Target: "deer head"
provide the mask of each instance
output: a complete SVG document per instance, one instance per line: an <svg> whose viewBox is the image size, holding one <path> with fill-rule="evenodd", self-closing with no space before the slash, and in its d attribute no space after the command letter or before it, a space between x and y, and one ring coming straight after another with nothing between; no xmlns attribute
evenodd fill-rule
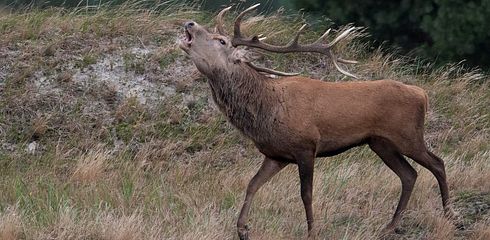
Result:
<svg viewBox="0 0 490 240"><path fill-rule="evenodd" d="M228 69L234 65L242 61L243 51L232 46L230 39L226 36L210 32L202 26L197 23L191 21L184 24L185 34L185 38L181 40L179 46L183 50L188 54L196 66L202 73L206 74L211 72L215 69Z"/></svg>
<svg viewBox="0 0 490 240"><path fill-rule="evenodd" d="M228 36L223 26L223 15L231 9L231 7L223 9L217 16L216 32L210 32L200 25L192 21L184 23L185 34L179 45L190 57L195 64L199 71L207 75L217 69L234 69L237 65L241 66L245 65L261 73L267 73L282 76L291 76L298 75L298 73L286 73L271 69L256 66L252 64L253 59L253 54L243 49L237 48L240 46L246 46L252 48L256 48L271 52L281 53L300 52L314 52L327 55L332 61L337 70L343 74L350 77L357 78L356 76L344 70L340 67L339 63L350 64L358 63L357 62L336 57L332 52L332 47L337 43L354 32L356 28L352 27L342 32L330 43L326 43L326 39L331 30L329 29L317 40L313 43L302 45L298 43L299 38L307 26L306 24L301 27L291 41L284 46L280 46L269 44L261 41L265 39L258 36L254 36L250 38L243 37L241 30L241 23L244 16L259 6L259 3L248 8L242 12L236 17L234 25L234 37Z"/></svg>

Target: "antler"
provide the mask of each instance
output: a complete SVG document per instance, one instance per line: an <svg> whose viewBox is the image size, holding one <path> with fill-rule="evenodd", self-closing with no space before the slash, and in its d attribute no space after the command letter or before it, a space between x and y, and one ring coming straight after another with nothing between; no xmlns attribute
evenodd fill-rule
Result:
<svg viewBox="0 0 490 240"><path fill-rule="evenodd" d="M253 36L252 38L246 38L242 37L241 30L240 28L242 19L245 15L255 9L255 8L261 4L255 4L242 12L236 17L234 25L234 35L232 41L232 45L236 47L241 45L261 49L272 52L282 53L299 52L312 52L321 53L327 55L332 61L337 70L343 74L357 79L358 77L344 70L339 66L338 62L346 64L354 64L358 61L349 60L338 58L331 52L333 46L353 32L357 28L353 27L348 28L339 35L330 43L323 43L332 29L329 29L319 38L314 42L309 44L301 45L298 42L299 37L304 31L308 24L304 24L297 32L293 39L287 44L283 46L278 46L261 42L262 39L257 36ZM220 34L224 34L222 23L222 16L231 8L229 7L222 10L218 15L217 27Z"/></svg>
<svg viewBox="0 0 490 240"><path fill-rule="evenodd" d="M288 73L275 70L263 67L256 66L254 65L250 62L246 62L247 65L259 72L268 73L280 76L292 76L299 75L299 73ZM220 11L216 17L216 29L221 35L228 36L228 35L224 29L223 24L223 15L231 9L231 6ZM259 35L256 37L260 40L264 40L267 38L261 36L263 35ZM240 18L242 18L244 14L241 14ZM240 27L241 26L237 26L239 31ZM255 7L261 4L256 4Z"/></svg>
<svg viewBox="0 0 490 240"><path fill-rule="evenodd" d="M231 6L220 11L216 18L217 23L216 27L218 31L221 35L228 35L224 29L223 26L223 19L222 19L224 14L231 9Z"/></svg>

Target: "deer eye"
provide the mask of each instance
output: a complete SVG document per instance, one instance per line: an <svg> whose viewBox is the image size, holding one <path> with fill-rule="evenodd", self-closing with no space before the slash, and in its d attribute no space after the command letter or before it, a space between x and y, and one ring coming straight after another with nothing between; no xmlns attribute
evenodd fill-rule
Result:
<svg viewBox="0 0 490 240"><path fill-rule="evenodd" d="M223 39L219 39L219 41L222 45L226 45L226 43Z"/></svg>

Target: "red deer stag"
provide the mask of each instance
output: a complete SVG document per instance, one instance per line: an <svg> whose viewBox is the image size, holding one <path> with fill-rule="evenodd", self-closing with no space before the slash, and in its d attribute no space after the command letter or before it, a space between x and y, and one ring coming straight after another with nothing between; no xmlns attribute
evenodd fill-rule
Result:
<svg viewBox="0 0 490 240"><path fill-rule="evenodd" d="M230 7L223 9L217 16L217 33L212 33L193 21L184 23L185 34L179 45L190 57L200 72L207 77L215 103L232 124L254 142L259 151L265 155L262 165L248 185L244 203L237 222L237 229L240 239L248 239L248 228L246 224L253 197L259 188L288 164L298 164L301 187L301 196L305 209L309 236L314 225L312 202L312 185L315 158L335 155L356 146L367 144L400 179L402 189L400 198L392 220L385 228L385 232L392 232L401 218L401 213L405 210L417 177L417 173L403 156L409 157L432 172L438 181L444 209L446 213L451 214L448 188L443 160L428 150L423 138L424 119L428 104L427 94L420 88L389 80L331 83L294 75L252 65L245 55L245 50L236 48L241 45L278 53L301 52L316 52L328 55L338 70L349 77L353 75L341 69L337 62L350 63L356 62L337 58L331 51L332 46L344 38L355 29L351 28L341 33L331 43L324 43L329 30L314 43L304 45L298 44L298 39L304 29L304 25L286 46L278 46L265 43L257 36L250 38L243 37L240 28L243 16L257 7L258 3L238 15L234 24L234 36L230 37L225 33L222 16ZM269 73L285 76L277 79L269 78L262 73Z"/></svg>

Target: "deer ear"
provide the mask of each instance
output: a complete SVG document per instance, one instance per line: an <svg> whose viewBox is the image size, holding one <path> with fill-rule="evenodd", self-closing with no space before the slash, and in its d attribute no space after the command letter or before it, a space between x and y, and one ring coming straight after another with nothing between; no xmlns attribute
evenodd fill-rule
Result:
<svg viewBox="0 0 490 240"><path fill-rule="evenodd" d="M236 48L237 49L234 49L229 58L233 63L247 62L251 62L258 59L262 57L261 55L256 52L248 51L244 49L240 49Z"/></svg>

